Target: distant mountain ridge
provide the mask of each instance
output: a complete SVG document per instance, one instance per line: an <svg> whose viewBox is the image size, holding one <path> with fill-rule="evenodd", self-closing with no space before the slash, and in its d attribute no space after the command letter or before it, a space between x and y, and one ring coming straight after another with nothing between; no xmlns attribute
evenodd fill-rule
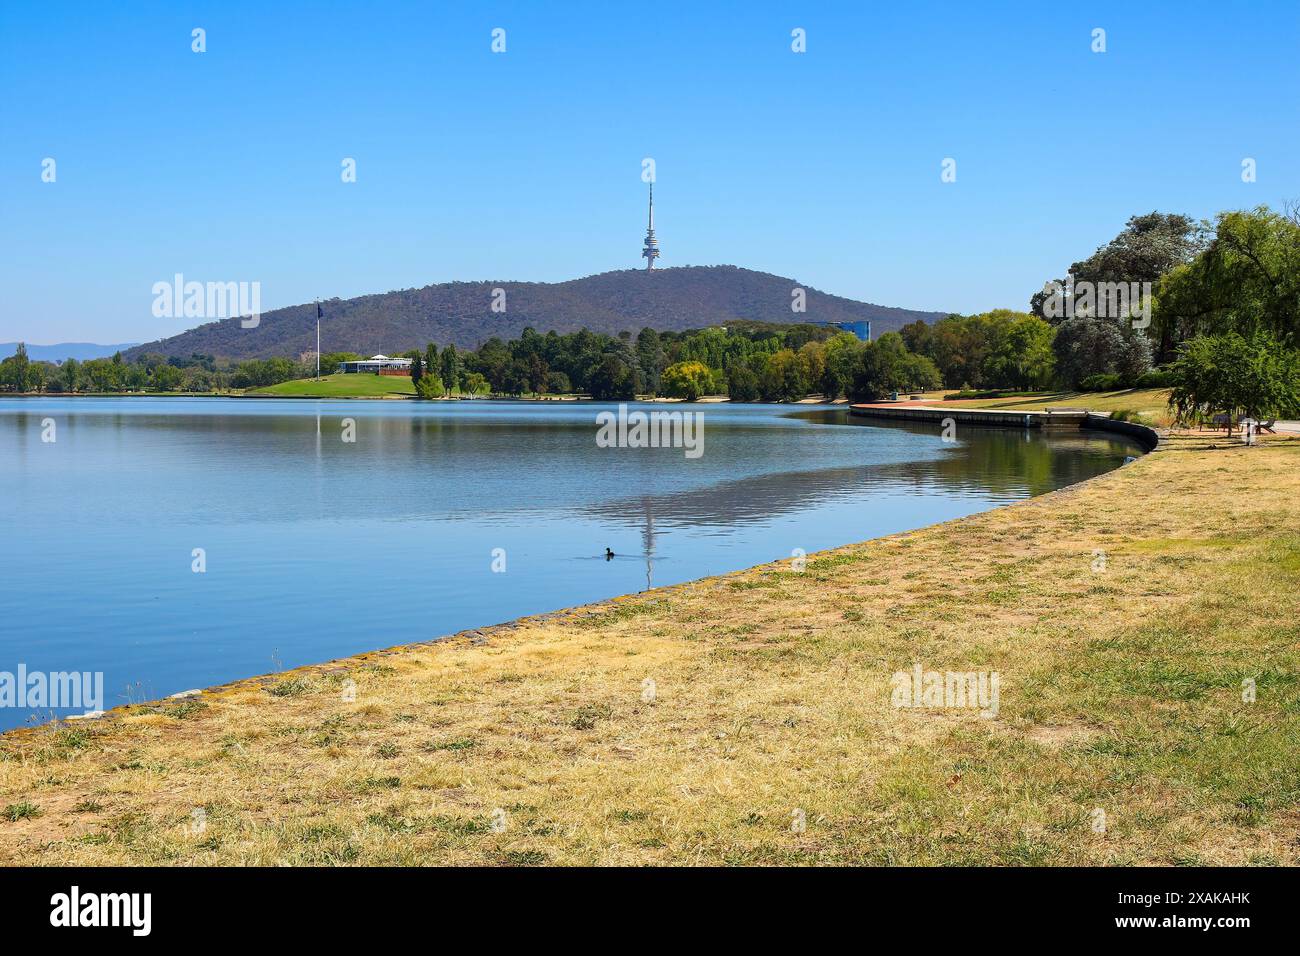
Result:
<svg viewBox="0 0 1300 956"><path fill-rule="evenodd" d="M43 361L61 362L69 358L81 361L97 358L110 357L118 351L126 352L139 343L102 344L79 342L69 342L50 345L37 345L26 343L26 349L29 359ZM0 359L15 355L18 342L0 343Z"/></svg>
<svg viewBox="0 0 1300 956"><path fill-rule="evenodd" d="M515 338L528 326L539 332L573 332L584 328L610 334L650 327L663 331L681 331L748 319L775 323L872 321L874 337L919 319L933 321L948 314L880 306L824 293L787 278L726 265L667 269L614 271L558 283L514 282L455 282L323 302L322 352L349 351L364 354L397 353L433 342L472 349L490 337ZM210 323L171 337L135 347L126 354L132 358L150 351L183 358L195 353L233 359L293 357L315 348L316 304L310 303L264 312L256 329L244 329L237 317ZM792 293L797 287L806 290L806 312L792 312ZM496 289L504 290L504 311L492 311Z"/></svg>

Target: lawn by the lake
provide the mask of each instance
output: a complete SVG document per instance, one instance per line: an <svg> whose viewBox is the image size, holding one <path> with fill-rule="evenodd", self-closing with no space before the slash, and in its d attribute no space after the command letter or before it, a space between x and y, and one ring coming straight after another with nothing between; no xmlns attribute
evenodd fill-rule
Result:
<svg viewBox="0 0 1300 956"><path fill-rule="evenodd" d="M1172 437L1161 450L1084 484L973 517L809 556L803 570L786 561L502 627L249 680L183 700L125 707L100 720L14 732L0 738L0 862L8 864L950 864L1106 865L1297 864L1300 852L1300 438L1271 437L1255 449L1206 432ZM999 674L999 708L989 718L968 707L895 707L894 680L918 665L925 671ZM415 620L408 634L374 634L376 642L434 638Z"/></svg>
<svg viewBox="0 0 1300 956"><path fill-rule="evenodd" d="M1128 389L1105 392L1050 392L1033 395L1010 396L1003 398L951 401L944 404L960 407L1012 410L1042 411L1051 408L1085 408L1097 413L1135 412L1151 423L1168 425L1172 417L1168 405L1170 389ZM946 393L935 393L939 400Z"/></svg>
<svg viewBox="0 0 1300 956"><path fill-rule="evenodd" d="M264 388L249 391L244 394L252 397L269 395L274 396L320 398L389 398L414 397L415 390L410 376L383 376L359 374L334 374L315 379L292 380Z"/></svg>

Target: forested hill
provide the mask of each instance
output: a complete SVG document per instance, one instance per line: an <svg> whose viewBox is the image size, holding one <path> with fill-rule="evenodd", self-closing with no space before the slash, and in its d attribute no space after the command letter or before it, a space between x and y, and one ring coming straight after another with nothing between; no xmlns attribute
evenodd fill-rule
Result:
<svg viewBox="0 0 1300 956"><path fill-rule="evenodd" d="M919 319L935 320L946 314L880 306L822 293L806 287L806 313L792 313L792 290L800 286L795 280L731 266L612 271L562 283L498 282L456 282L323 302L322 350L394 354L432 342L472 349L490 337L515 338L527 327L540 331L574 332L582 328L612 334L649 327L662 331L700 328L745 319L779 323L802 321L872 321L874 337ZM243 329L238 318L212 322L178 335L131 349L128 358L151 351L184 358L196 353L234 359L294 357L315 347L315 304L310 303L266 312L257 328ZM505 311L492 311L493 289L505 290Z"/></svg>

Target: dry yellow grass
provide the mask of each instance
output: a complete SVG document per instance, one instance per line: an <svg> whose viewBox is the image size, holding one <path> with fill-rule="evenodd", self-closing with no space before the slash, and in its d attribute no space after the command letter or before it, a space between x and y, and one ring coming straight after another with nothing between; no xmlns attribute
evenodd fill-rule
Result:
<svg viewBox="0 0 1300 956"><path fill-rule="evenodd" d="M1127 389L1108 392L1059 392L1042 396L964 401L959 404L964 407L1011 410L1041 411L1053 408L1085 408L1097 413L1123 413L1136 414L1149 423L1167 427L1172 423L1173 414L1169 406L1170 388L1156 389Z"/></svg>
<svg viewBox="0 0 1300 956"><path fill-rule="evenodd" d="M11 864L594 864L821 863L982 864L1296 863L1300 845L1300 692L1300 440L1277 439L1250 450L1209 435L1174 437L1162 451L1079 486L982 515L809 557L806 571L771 565L439 642L396 649L207 691L198 701L123 708L101 721L11 733L0 741L0 861ZM895 709L890 678L917 663L936 671L997 671L1001 676L1000 714L990 721L968 710ZM1256 681L1256 702L1243 702L1242 680ZM796 809L805 813L806 831L791 829ZM355 703L340 691L353 680Z"/></svg>

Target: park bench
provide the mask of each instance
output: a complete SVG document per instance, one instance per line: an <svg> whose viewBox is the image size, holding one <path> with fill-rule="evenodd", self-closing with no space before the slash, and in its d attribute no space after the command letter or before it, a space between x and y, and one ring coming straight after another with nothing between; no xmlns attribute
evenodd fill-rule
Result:
<svg viewBox="0 0 1300 956"><path fill-rule="evenodd" d="M1255 421L1255 424L1257 432L1264 432L1275 433L1276 419L1264 421ZM1237 423L1239 426L1250 420L1249 416L1242 416L1238 418Z"/></svg>

